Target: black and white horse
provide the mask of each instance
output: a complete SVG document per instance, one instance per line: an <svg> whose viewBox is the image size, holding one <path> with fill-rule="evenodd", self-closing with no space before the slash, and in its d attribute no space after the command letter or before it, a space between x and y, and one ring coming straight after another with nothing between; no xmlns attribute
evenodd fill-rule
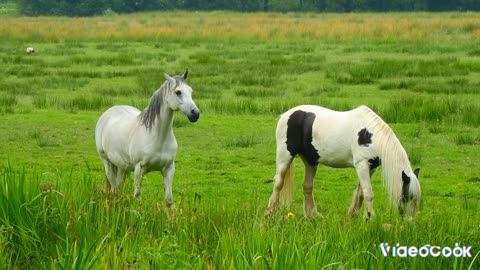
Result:
<svg viewBox="0 0 480 270"><path fill-rule="evenodd" d="M392 130L376 113L366 106L361 106L353 110L341 112L313 105L302 105L293 108L282 114L278 122L276 132L276 174L274 178L274 188L270 198L266 215L270 215L277 209L279 201L283 204L288 203L291 199L293 191L293 167L292 162L296 155L300 156L305 166L305 174L303 182L304 202L304 212L307 217L319 216L313 197L313 179L316 173L318 164L337 168L354 167L358 175L359 183L354 195L352 204L348 213L353 216L365 200L365 218L368 219L374 215L371 177L378 166L382 165L383 182L390 195L391 203L397 207L402 215L413 217L420 203L421 191L418 179L419 169L412 170L407 154Z"/></svg>

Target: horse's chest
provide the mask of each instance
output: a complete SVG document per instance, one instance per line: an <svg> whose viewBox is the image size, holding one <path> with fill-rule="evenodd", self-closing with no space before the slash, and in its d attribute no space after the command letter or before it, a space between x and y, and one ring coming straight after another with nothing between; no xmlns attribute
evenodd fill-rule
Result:
<svg viewBox="0 0 480 270"><path fill-rule="evenodd" d="M176 155L176 148L172 148L163 149L147 154L142 158L144 163L150 172L151 171L159 170L167 166L168 166L175 161Z"/></svg>
<svg viewBox="0 0 480 270"><path fill-rule="evenodd" d="M150 157L149 159L145 160L145 164L148 169L146 170L151 171L155 171L160 170L165 167L166 167L171 164L175 161L175 155L171 155L161 154L163 155L158 155Z"/></svg>
<svg viewBox="0 0 480 270"><path fill-rule="evenodd" d="M176 141L166 144L155 144L147 145L140 151L138 155L135 159L134 163L140 162L145 165L148 171L158 171L174 162L176 157L177 147Z"/></svg>

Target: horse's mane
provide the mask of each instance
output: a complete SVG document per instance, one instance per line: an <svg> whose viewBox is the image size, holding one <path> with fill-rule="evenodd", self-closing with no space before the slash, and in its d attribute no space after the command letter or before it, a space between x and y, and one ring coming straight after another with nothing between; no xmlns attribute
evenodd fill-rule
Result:
<svg viewBox="0 0 480 270"><path fill-rule="evenodd" d="M184 82L183 77L179 76L174 76L175 82L173 82L167 79L161 86L158 90L156 90L152 96L148 105L141 113L139 117L141 124L145 126L147 130L151 130L152 127L155 121L160 115L161 107L165 101L165 97L168 92L176 88L179 84Z"/></svg>
<svg viewBox="0 0 480 270"><path fill-rule="evenodd" d="M411 172L410 162L407 154L397 137L385 121L373 111L369 108L365 106L361 106L362 113L366 116L366 124L369 130L373 133L377 140L378 154L380 158L382 166L382 178L385 186L390 196L391 202L397 206L401 199L402 183L401 171L405 171L406 174Z"/></svg>

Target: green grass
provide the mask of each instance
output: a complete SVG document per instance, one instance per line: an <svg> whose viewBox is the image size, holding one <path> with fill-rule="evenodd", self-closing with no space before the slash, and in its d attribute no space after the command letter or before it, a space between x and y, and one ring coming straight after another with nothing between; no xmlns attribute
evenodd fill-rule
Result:
<svg viewBox="0 0 480 270"><path fill-rule="evenodd" d="M480 68L474 23L478 14L462 13L428 14L389 14L403 25L412 23L399 32L383 14L256 14L167 12L85 18L24 18L8 15L0 27L0 89L0 268L11 269L234 269L465 269L479 269L480 217L480 143ZM303 165L296 160L296 189L292 206L270 219L262 217L272 189L272 180L275 170L275 128L279 114L298 104L317 104L337 110L347 110L363 104L368 105L390 124L405 148L414 167L421 167L422 209L412 222L405 221L390 207L378 172L372 177L377 217L367 224L361 217L349 218L346 213L357 183L355 170L319 167L315 182L314 195L323 219L304 220L302 187ZM193 96L202 113L198 122L193 124L181 113L176 113L174 127L179 147L173 191L177 210L173 216L166 213L161 175L153 172L146 175L141 199L133 199L132 175L127 179L121 191L113 197L107 194L102 164L95 150L94 139L95 124L102 111L114 104L129 104L144 109L152 93L164 82L163 73L181 74L186 68L190 71L188 81L193 89ZM428 244L454 247L455 243L472 246L472 258L414 258L384 257L378 245L383 242L420 246ZM34 55L26 55L23 48L28 45L37 49ZM174 27L179 25L182 31L169 31L162 26ZM40 28L23 29L33 22ZM84 30L62 32L65 27ZM375 34L369 24L377 25Z"/></svg>

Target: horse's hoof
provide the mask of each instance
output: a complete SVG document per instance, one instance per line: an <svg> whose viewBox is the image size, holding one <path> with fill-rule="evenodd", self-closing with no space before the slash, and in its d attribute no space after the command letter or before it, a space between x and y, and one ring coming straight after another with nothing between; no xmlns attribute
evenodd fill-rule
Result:
<svg viewBox="0 0 480 270"><path fill-rule="evenodd" d="M274 212L272 209L267 209L264 214L265 219L266 218L269 218L273 216Z"/></svg>
<svg viewBox="0 0 480 270"><path fill-rule="evenodd" d="M348 211L348 215L352 218L356 217L358 214L358 213L357 209L349 209Z"/></svg>
<svg viewBox="0 0 480 270"><path fill-rule="evenodd" d="M372 218L376 215L375 214L372 210L372 212L367 212L364 217L364 220L367 222L372 219L374 219Z"/></svg>
<svg viewBox="0 0 480 270"><path fill-rule="evenodd" d="M305 218L306 217L310 219L322 219L324 218L322 214L317 211L313 211L313 212L309 214L305 214Z"/></svg>
<svg viewBox="0 0 480 270"><path fill-rule="evenodd" d="M135 198L139 198L141 194L141 192L137 190L135 190L134 195Z"/></svg>
<svg viewBox="0 0 480 270"><path fill-rule="evenodd" d="M177 212L174 204L173 204L168 205L167 203L166 213L167 217L171 220L175 219L177 215Z"/></svg>
<svg viewBox="0 0 480 270"><path fill-rule="evenodd" d="M175 206L173 202L166 201L166 206L168 210L175 210Z"/></svg>
<svg viewBox="0 0 480 270"><path fill-rule="evenodd" d="M383 230L386 231L390 231L393 226L394 225L386 223L382 225Z"/></svg>

